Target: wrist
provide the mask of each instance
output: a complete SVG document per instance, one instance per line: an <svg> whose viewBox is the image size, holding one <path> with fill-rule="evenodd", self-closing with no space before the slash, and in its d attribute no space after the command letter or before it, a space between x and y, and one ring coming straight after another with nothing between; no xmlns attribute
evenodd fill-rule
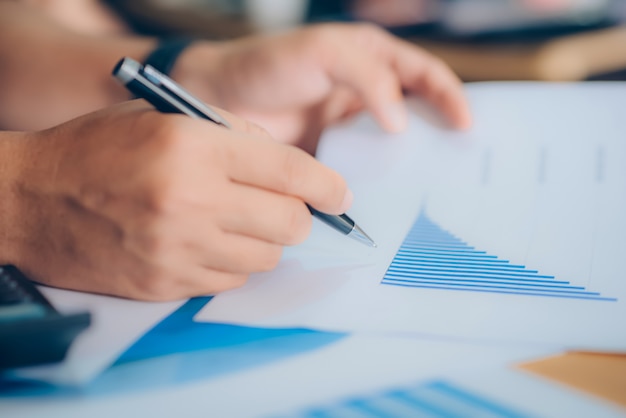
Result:
<svg viewBox="0 0 626 418"><path fill-rule="evenodd" d="M170 77L175 80L191 93L203 101L210 104L216 105L221 107L224 101L219 91L219 68L222 57L223 43L204 41L196 41L187 46L180 54L170 72Z"/></svg>
<svg viewBox="0 0 626 418"><path fill-rule="evenodd" d="M20 264L20 249L24 234L24 226L27 221L25 212L21 201L24 190L24 181L23 174L27 158L27 148L31 142L32 133L22 132L0 132L0 260L0 264Z"/></svg>

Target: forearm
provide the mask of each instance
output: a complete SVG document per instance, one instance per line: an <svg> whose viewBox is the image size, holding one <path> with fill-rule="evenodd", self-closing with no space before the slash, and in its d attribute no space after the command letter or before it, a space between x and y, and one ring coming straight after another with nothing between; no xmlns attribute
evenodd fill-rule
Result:
<svg viewBox="0 0 626 418"><path fill-rule="evenodd" d="M116 62L123 56L129 56L139 60L143 59L156 43L153 39L134 37L90 37L74 33L58 25L29 7L16 2L0 1L0 109L0 129L31 130L46 128L77 116L112 104L127 99L129 94L111 78L110 72Z"/></svg>

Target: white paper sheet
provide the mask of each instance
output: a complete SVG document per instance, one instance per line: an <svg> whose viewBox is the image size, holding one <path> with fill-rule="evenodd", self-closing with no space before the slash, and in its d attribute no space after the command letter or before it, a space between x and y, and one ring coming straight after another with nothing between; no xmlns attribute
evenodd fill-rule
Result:
<svg viewBox="0 0 626 418"><path fill-rule="evenodd" d="M279 267L273 272L256 275L242 288L219 295L197 316L195 320L277 327L301 326L331 330L390 332L449 336L496 341L518 341L559 344L565 347L615 351L626 350L626 207L626 83L574 84L486 83L466 87L475 117L475 127L465 134L447 130L421 106L415 105L408 132L398 136L384 135L368 117L327 134L322 145L319 158L345 175L356 197L350 214L380 246L371 250L318 223L306 243L287 250ZM441 289L444 277L436 277L439 289L380 284L388 267L420 213L435 225L430 244L438 236L449 244L447 231L482 255L517 268L523 279L552 283L559 292L521 292L519 280L514 291L502 294L503 283L486 283L486 277L468 277L479 282L463 288ZM562 296L589 296L593 292L592 298L582 299Z"/></svg>
<svg viewBox="0 0 626 418"><path fill-rule="evenodd" d="M14 374L21 377L40 380L62 385L80 385L86 383L112 364L128 347L159 321L179 306L182 302L149 303L91 294L44 287L39 288L59 312L90 311L92 318L92 323L89 328L78 336L69 349L66 359L61 363L48 366L40 366L16 370Z"/></svg>

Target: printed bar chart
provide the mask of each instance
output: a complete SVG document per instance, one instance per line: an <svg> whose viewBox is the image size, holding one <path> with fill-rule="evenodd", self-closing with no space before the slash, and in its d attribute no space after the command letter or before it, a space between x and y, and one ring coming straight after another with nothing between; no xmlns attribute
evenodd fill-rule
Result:
<svg viewBox="0 0 626 418"><path fill-rule="evenodd" d="M557 280L554 276L542 274L523 265L516 265L474 248L435 223L422 211L396 254L383 279L381 284L409 287L496 293L596 300L601 301L617 301L617 299L603 296L597 292L587 291L584 287L572 285L567 281Z"/></svg>
<svg viewBox="0 0 626 418"><path fill-rule="evenodd" d="M473 417L509 418L528 418L530 415L501 405L490 400L472 393L458 386L443 380L435 380L424 383L383 392L365 397L357 397L345 400L332 405L310 409L294 416L300 418L369 418L420 417L440 418Z"/></svg>

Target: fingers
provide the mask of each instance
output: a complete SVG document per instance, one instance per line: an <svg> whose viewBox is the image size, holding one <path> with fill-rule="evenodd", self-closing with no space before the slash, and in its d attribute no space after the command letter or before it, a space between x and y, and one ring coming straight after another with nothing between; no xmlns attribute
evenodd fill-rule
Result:
<svg viewBox="0 0 626 418"><path fill-rule="evenodd" d="M347 187L345 180L335 171L325 166L301 149L273 142L259 141L243 135L238 141L232 142L226 163L229 168L228 172L230 177L233 181L269 190L284 195L296 197L323 212L331 214L342 214L352 205L352 194Z"/></svg>
<svg viewBox="0 0 626 418"><path fill-rule="evenodd" d="M296 198L285 196L269 191L256 188L246 185L238 184L233 187L224 204L237 209L237 211L225 211L220 217L219 222L225 232L247 236L280 245L295 245L303 241L309 235L312 224L311 214L302 201Z"/></svg>
<svg viewBox="0 0 626 418"><path fill-rule="evenodd" d="M229 290L243 286L248 279L249 273L239 273L225 272L199 267L190 270L187 275L181 276L176 285L176 297L180 299L185 298L194 297L200 295L214 295L224 291ZM172 299L173 296L171 292L161 292L165 295L164 300Z"/></svg>
<svg viewBox="0 0 626 418"><path fill-rule="evenodd" d="M414 45L396 38L382 30L369 25L332 27L334 38L340 37L355 41L337 43L332 53L326 51L325 70L336 83L347 85L359 94L366 106L385 129L392 132L397 132L405 129L407 118L406 111L402 103L402 89L422 96L443 113L453 126L460 128L467 128L472 124L468 105L463 93L461 82L447 66L437 59ZM328 43L321 42L326 45L319 48L328 48Z"/></svg>
<svg viewBox="0 0 626 418"><path fill-rule="evenodd" d="M357 33L345 34L356 38L357 45L348 42L336 43L336 48L331 52L326 52L327 57L323 62L325 69L334 82L348 86L360 96L367 107L382 126L390 132L400 132L406 127L407 116L402 104L402 87L398 78L389 62L381 61L381 54L372 52L373 48L379 49L378 45L372 45L372 41L380 45L381 41L379 31L368 26L358 27ZM328 48L328 43L324 46Z"/></svg>
<svg viewBox="0 0 626 418"><path fill-rule="evenodd" d="M199 265L188 265L181 269L177 269L164 276L146 278L138 283L132 283L124 294L137 299L151 301L163 301L184 299L201 295L212 295L239 287L246 283L249 273L243 273L225 272L203 267Z"/></svg>
<svg viewBox="0 0 626 418"><path fill-rule="evenodd" d="M449 67L439 60L428 53L407 42L394 39L393 46L395 66L398 76L404 88L415 94L422 96L446 116L455 128L466 129L471 126L471 116L468 103L463 92L462 83Z"/></svg>
<svg viewBox="0 0 626 418"><path fill-rule="evenodd" d="M241 274L247 274L255 272L269 271L275 268L281 258L283 245L274 244L251 237L237 234L223 233L220 238L219 248L215 247L208 251L204 251L198 255L203 257L194 261L211 269L226 272Z"/></svg>
<svg viewBox="0 0 626 418"><path fill-rule="evenodd" d="M296 198L311 205L320 211L331 214L345 213L352 203L353 197L344 180L337 172L327 167L301 149L273 141L267 132L253 123L247 122L227 112L220 111L234 127L230 131L218 125L200 123L204 121L187 121L187 125L193 124L197 130L192 133L199 138L206 138L206 141L200 141L201 145L209 146L208 139L213 138L222 150L218 154L220 159L219 163L231 181L271 191L278 194ZM209 159L206 164L212 167L216 162ZM215 157L215 153L211 151L210 156Z"/></svg>

